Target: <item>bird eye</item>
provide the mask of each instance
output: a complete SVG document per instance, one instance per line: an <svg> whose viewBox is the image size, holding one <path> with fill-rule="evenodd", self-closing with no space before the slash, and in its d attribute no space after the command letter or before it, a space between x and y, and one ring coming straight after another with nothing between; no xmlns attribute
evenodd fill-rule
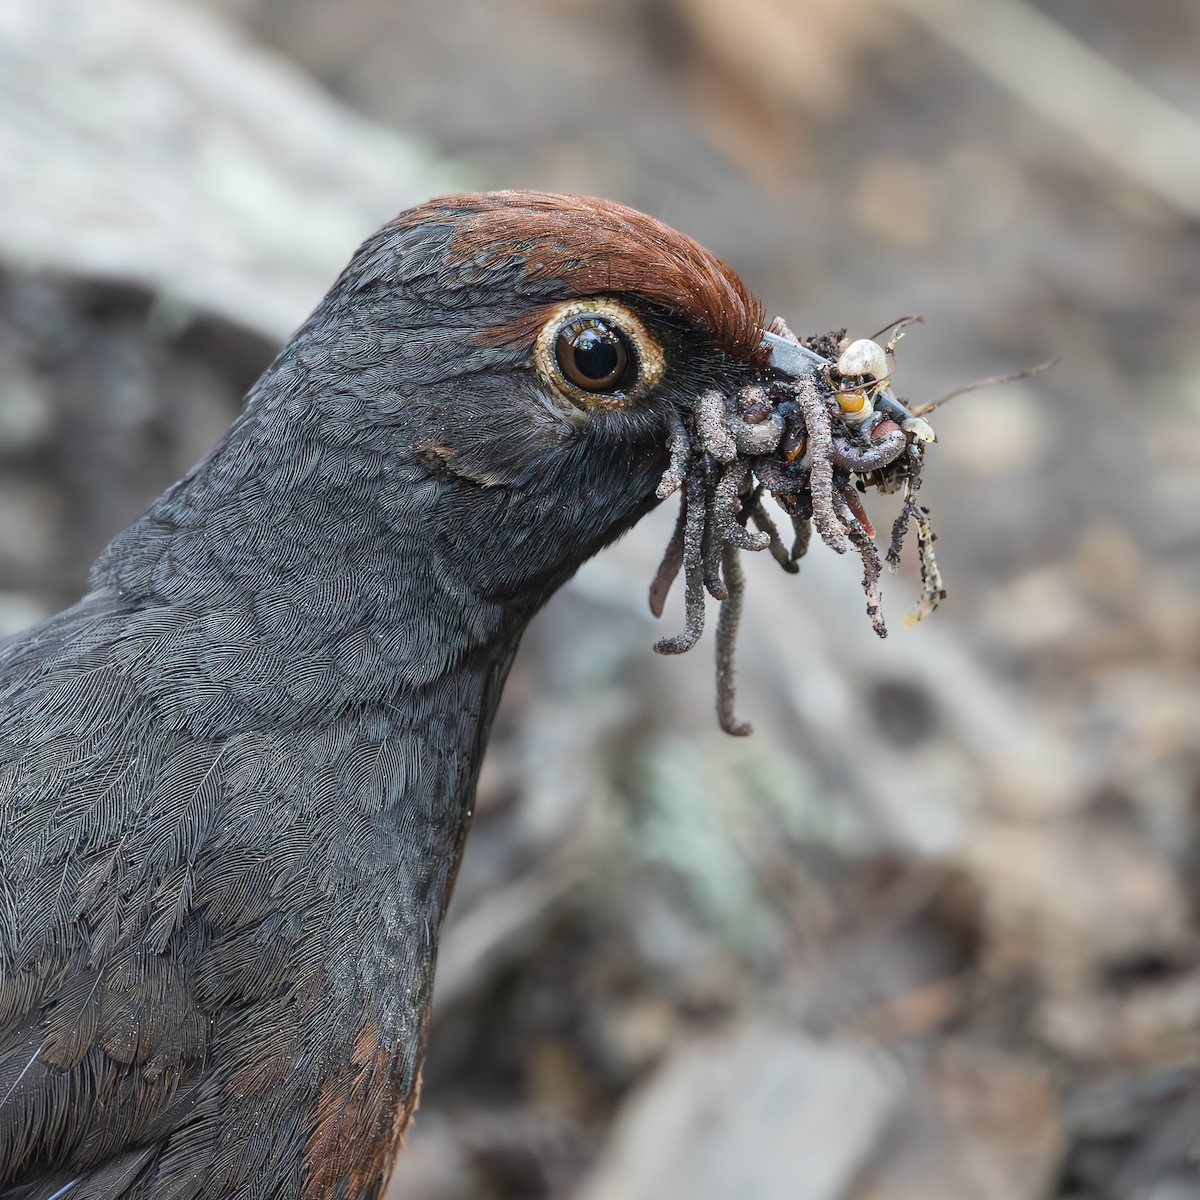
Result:
<svg viewBox="0 0 1200 1200"><path fill-rule="evenodd" d="M636 354L627 337L613 322L599 315L584 313L570 319L560 327L555 343L555 359L565 378L577 387L590 392L605 392L624 389L632 381L626 377L636 374Z"/></svg>
<svg viewBox="0 0 1200 1200"><path fill-rule="evenodd" d="M564 410L578 414L580 409L624 407L643 397L663 376L665 359L660 345L636 313L615 298L597 297L565 303L551 310L535 342L535 364L541 376L564 402Z"/></svg>

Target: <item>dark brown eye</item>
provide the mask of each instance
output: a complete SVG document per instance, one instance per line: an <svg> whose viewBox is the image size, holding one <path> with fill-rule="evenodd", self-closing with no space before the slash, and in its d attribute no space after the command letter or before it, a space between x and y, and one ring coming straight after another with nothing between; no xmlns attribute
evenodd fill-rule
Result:
<svg viewBox="0 0 1200 1200"><path fill-rule="evenodd" d="M563 324L556 337L554 351L557 365L568 382L585 391L599 393L626 390L636 380L637 368L636 355L626 334L609 319L596 313L579 313Z"/></svg>
<svg viewBox="0 0 1200 1200"><path fill-rule="evenodd" d="M618 298L600 295L567 301L549 310L536 336L533 348L534 367L546 389L543 393L573 420L582 420L589 410L612 410L630 407L645 398L661 381L667 366L662 346L639 314Z"/></svg>

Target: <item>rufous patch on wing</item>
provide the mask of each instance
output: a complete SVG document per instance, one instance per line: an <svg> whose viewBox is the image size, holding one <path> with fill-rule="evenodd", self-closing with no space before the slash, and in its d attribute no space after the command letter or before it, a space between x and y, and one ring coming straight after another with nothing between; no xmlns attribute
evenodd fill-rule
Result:
<svg viewBox="0 0 1200 1200"><path fill-rule="evenodd" d="M344 1184L344 1194L352 1196L381 1194L393 1157L400 1147L418 1097L419 1081L405 1094L402 1059L380 1044L378 1027L370 1024L359 1033L352 1060L322 1084L304 1157L307 1174L300 1200L319 1200L337 1193L338 1184Z"/></svg>

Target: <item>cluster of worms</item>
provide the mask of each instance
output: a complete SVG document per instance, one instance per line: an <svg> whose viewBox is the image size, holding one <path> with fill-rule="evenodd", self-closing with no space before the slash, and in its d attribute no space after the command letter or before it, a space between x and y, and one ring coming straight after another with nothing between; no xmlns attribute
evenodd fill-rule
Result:
<svg viewBox="0 0 1200 1200"><path fill-rule="evenodd" d="M660 499L682 492L678 522L650 589L650 608L660 617L670 588L682 570L685 590L685 626L679 634L659 640L654 650L666 654L684 653L695 645L704 630L705 593L720 602L716 639L717 711L722 730L737 737L751 732L735 715L735 644L745 590L739 552L767 550L786 572L795 573L809 547L814 526L822 541L840 555L853 548L861 558L867 615L880 638L887 633L880 605L880 579L884 564L895 570L909 530L915 531L920 564L921 598L907 621L921 620L946 595L933 552L934 535L927 510L917 502L926 445L934 438L930 427L881 390L888 373L883 349L871 341L852 342L821 372L756 384L731 396L714 389L701 394L690 414L674 417L668 440L670 463L657 488ZM875 531L859 497L870 488L902 496L886 555L881 558ZM764 503L768 494L791 524L787 540ZM813 348L837 347L838 338L814 340ZM793 339L780 322L776 328Z"/></svg>

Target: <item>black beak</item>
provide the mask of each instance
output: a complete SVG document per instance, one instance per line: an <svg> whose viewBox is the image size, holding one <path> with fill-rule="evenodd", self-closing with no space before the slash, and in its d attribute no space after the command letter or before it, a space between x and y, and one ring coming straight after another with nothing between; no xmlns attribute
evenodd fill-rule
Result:
<svg viewBox="0 0 1200 1200"><path fill-rule="evenodd" d="M783 375L795 379L808 377L817 382L829 382L831 373L835 368L833 363L796 342L763 330L763 344L769 348L768 366ZM921 418L917 417L890 393L881 390L875 393L873 402L874 408L923 441L934 441L932 428Z"/></svg>

